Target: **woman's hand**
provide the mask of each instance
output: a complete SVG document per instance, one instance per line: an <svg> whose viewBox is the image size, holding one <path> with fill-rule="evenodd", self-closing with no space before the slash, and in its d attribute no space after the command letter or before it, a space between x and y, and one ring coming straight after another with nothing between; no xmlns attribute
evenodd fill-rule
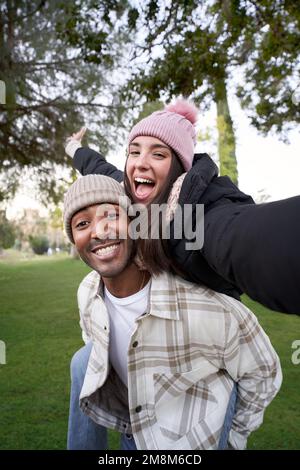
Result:
<svg viewBox="0 0 300 470"><path fill-rule="evenodd" d="M72 134L72 136L68 137L65 142L65 150L66 154L72 158L73 158L77 149L81 147L81 140L85 134L85 133L87 129L84 125L78 132Z"/></svg>
<svg viewBox="0 0 300 470"><path fill-rule="evenodd" d="M80 143L86 132L87 128L84 126L77 132L72 134L72 136L71 136L66 139L66 143L67 143L72 140L75 140L79 142Z"/></svg>
<svg viewBox="0 0 300 470"><path fill-rule="evenodd" d="M85 134L87 129L84 125L80 130L79 132L75 133L72 134L72 139L78 140L80 143Z"/></svg>

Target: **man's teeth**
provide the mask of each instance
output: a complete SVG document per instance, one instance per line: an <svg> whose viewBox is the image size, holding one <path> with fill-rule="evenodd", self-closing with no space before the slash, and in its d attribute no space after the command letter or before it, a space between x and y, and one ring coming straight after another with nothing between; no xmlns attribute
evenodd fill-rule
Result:
<svg viewBox="0 0 300 470"><path fill-rule="evenodd" d="M137 177L136 179L135 177L135 182L142 183L149 183L153 184L153 181L149 180L150 179L141 178Z"/></svg>
<svg viewBox="0 0 300 470"><path fill-rule="evenodd" d="M98 249L95 253L97 255L101 255L110 253L114 251L118 246L118 244L114 244L116 245L113 245L106 247Z"/></svg>

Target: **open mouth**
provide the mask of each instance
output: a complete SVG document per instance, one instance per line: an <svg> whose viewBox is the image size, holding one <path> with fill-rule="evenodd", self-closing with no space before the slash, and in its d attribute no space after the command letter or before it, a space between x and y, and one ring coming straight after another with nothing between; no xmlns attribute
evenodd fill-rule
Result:
<svg viewBox="0 0 300 470"><path fill-rule="evenodd" d="M144 200L148 198L154 189L155 185L155 183L153 180L146 178L139 177L135 177L134 180L134 189L135 195L138 200Z"/></svg>

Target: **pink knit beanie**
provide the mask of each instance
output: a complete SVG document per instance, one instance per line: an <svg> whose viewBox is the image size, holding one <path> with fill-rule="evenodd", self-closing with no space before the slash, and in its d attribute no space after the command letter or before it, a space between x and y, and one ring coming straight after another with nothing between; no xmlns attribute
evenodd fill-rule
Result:
<svg viewBox="0 0 300 470"><path fill-rule="evenodd" d="M174 150L181 161L185 170L188 171L192 166L194 154L194 147L196 143L196 137L195 124L197 117L197 109L194 104L185 100L177 100L175 103L167 106L161 111L157 111L137 123L132 129L128 138L128 146L137 136L149 136L158 138Z"/></svg>

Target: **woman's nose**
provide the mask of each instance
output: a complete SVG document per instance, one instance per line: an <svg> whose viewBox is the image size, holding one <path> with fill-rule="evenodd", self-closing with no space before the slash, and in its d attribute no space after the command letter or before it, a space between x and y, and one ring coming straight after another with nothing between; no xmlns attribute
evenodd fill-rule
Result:
<svg viewBox="0 0 300 470"><path fill-rule="evenodd" d="M141 152L139 156L136 161L136 167L139 168L149 168L149 156L147 152Z"/></svg>

